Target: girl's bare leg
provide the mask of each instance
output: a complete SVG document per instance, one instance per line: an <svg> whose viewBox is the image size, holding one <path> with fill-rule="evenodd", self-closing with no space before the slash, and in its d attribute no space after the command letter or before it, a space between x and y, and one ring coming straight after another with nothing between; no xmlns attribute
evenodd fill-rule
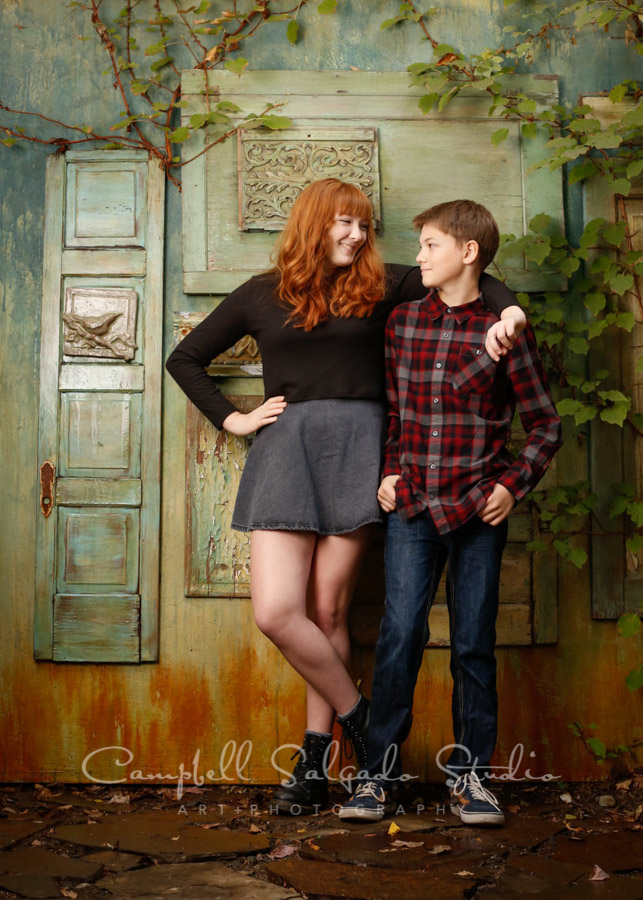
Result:
<svg viewBox="0 0 643 900"><path fill-rule="evenodd" d="M279 531L252 531L250 546L251 592L256 623L262 632L273 641L288 661L329 706L340 714L348 712L357 702L359 695L346 669L342 658L329 638L319 626L306 615L306 598L318 536L309 532ZM359 557L350 536L336 536L345 541L338 553L338 563L325 562L338 574L350 568L349 561L356 567Z"/></svg>
<svg viewBox="0 0 643 900"><path fill-rule="evenodd" d="M370 539L371 527L367 525L354 532L344 535L331 535L318 538L308 584L308 613L334 647L344 666L348 670L350 659L350 646L348 626L348 612L364 551ZM311 683L307 682L307 728L311 731L326 733L332 730L335 710Z"/></svg>

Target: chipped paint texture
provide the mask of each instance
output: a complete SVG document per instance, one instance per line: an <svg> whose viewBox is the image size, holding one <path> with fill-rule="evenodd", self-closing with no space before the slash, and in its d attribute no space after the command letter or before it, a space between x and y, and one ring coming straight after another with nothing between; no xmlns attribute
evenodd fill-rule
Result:
<svg viewBox="0 0 643 900"><path fill-rule="evenodd" d="M221 755L227 741L253 740L253 752L241 775L261 783L279 780L269 757L278 744L300 741L304 725L303 684L254 624L249 598L184 597L186 404L173 383L164 386L160 662L137 665L35 663L32 657L35 525L39 510L39 476L37 455L38 367L45 152L29 144L1 153L2 189L0 196L0 257L4 271L0 286L2 375L0 453L3 463L1 494L3 552L0 556L2 622L0 653L2 664L0 779L84 781L83 758L102 747L128 748L93 756L87 771L93 777L118 781L137 769L144 773L176 773L182 761L188 770L197 751L201 751L201 770L214 769L216 777L240 780L232 768L221 774ZM514 744L523 743L532 774L553 773L568 779L594 779L605 775L570 732L566 724L597 722L597 735L611 745L641 736L641 700L624 687L624 673L638 663L635 642L619 640L615 623L591 620L588 575L563 564L558 571L559 641L554 646L501 648L498 652L500 727L497 763L506 765ZM3 101L13 107L41 110L54 118L106 128L118 119L117 102L108 77L99 74L106 67L87 21L61 4L26 0L8 0L0 5L0 46L5 63ZM342 16L316 17L313 6L301 10L302 40L293 48L277 28L247 50L254 68L402 69L427 51L413 30L379 33L379 21L399 4L341 0ZM427 651L416 692L415 725L407 747L407 769L423 777L440 778L433 758L440 747L451 742L449 699L451 686L447 648ZM563 98L599 90L628 75L620 42L589 36L574 50L558 39L536 59L535 72L559 74ZM431 22L438 38L469 49L500 40L502 25L518 20L518 4L505 10L502 0L470 0L448 4ZM174 312L206 313L212 306L211 296L185 296L181 290L180 197L170 186L167 199L166 239L165 348L171 345ZM557 463L562 481L575 481L586 475L586 456L571 433ZM372 649L357 648L353 670L370 685ZM581 228L579 189L566 197L571 227ZM216 447L195 447L199 465L214 464ZM431 184L418 184L419 203L429 203ZM102 9L117 14L123 3L105 0Z"/></svg>

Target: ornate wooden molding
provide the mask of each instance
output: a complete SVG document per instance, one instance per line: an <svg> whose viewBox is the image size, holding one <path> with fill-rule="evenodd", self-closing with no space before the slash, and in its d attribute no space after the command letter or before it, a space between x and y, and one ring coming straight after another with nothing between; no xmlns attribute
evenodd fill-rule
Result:
<svg viewBox="0 0 643 900"><path fill-rule="evenodd" d="M375 225L381 220L378 145L376 129L312 129L308 128L265 134L254 130L240 131L238 145L239 210L239 228L243 231L257 230L274 231L282 230L293 204L300 193L311 181L326 177L336 177L354 184L363 190L373 203Z"/></svg>
<svg viewBox="0 0 643 900"><path fill-rule="evenodd" d="M135 340L137 301L137 293L133 290L102 288L68 288L65 295L65 306L62 318L64 325L64 357L93 357L117 359L128 361L134 358L137 347Z"/></svg>

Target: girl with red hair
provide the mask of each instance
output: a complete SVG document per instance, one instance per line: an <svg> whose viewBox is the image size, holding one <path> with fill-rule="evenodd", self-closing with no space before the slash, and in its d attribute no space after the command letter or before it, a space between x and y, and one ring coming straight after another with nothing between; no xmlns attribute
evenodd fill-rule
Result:
<svg viewBox="0 0 643 900"><path fill-rule="evenodd" d="M385 421L383 332L389 312L398 304L425 296L419 267L383 264L375 247L370 202L361 189L329 177L311 184L297 198L278 244L275 267L238 287L176 347L167 362L167 369L198 409L216 426L239 436L257 432L244 468L233 515L233 528L250 532L251 593L256 623L307 683L307 728L293 775L273 796L271 805L289 813L311 812L328 803L327 759L335 715L353 745L360 769L365 767L368 704L349 676L348 610L361 558L374 523L382 521L377 496ZM204 367L248 333L256 339L262 359L266 401L256 409L243 415L220 391ZM513 324L496 323L492 353L507 352L514 329L520 330L526 319L510 290L486 273L479 281L487 306Z"/></svg>

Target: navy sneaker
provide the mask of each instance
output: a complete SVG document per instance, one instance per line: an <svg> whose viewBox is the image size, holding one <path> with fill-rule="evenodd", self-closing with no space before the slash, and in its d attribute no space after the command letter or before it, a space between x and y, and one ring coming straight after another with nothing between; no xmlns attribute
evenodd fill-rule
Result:
<svg viewBox="0 0 643 900"><path fill-rule="evenodd" d="M484 788L475 772L469 772L460 776L450 791L450 809L453 814L459 816L463 823L478 825L501 825L506 821L503 813L494 794Z"/></svg>
<svg viewBox="0 0 643 900"><path fill-rule="evenodd" d="M380 821L387 812L391 812L394 807L392 801L388 799L386 790L379 784L373 781L368 781L359 785L353 795L339 810L339 818L344 820L363 821Z"/></svg>

